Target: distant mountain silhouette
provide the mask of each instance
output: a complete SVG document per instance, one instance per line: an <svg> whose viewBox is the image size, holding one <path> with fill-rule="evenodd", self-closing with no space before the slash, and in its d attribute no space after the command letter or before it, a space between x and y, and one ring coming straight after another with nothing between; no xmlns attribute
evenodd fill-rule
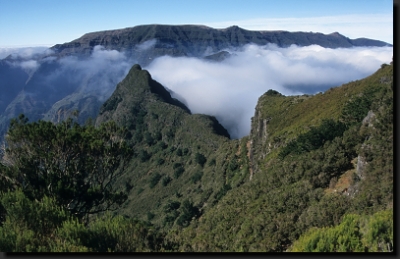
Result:
<svg viewBox="0 0 400 259"><path fill-rule="evenodd" d="M236 50L250 43L260 45L274 43L281 47L287 47L293 44L304 46L315 44L330 48L347 48L357 46L386 46L391 44L380 41L368 39L350 39L338 33L327 34L308 32L266 31L249 31L236 26L232 26L225 29L218 29L197 25L143 25L129 28L88 33L68 43L60 44L51 47L52 53L48 51L41 55L37 54L29 59L20 57L10 56L0 61L0 136L4 135L11 119L23 113L32 120L44 119L54 121L60 121L71 115L74 110L80 110L78 121L83 122L90 117L96 117L103 102L110 97L116 86L124 77L134 63L145 66L152 62L155 58L166 55L177 57L184 56L202 58L206 60L220 61L232 55L226 49ZM123 55L122 61L118 59L104 66L99 70L93 70L97 63L91 59L98 45L105 51L117 50L109 54ZM27 65L31 65L33 69L27 70Z"/></svg>
<svg viewBox="0 0 400 259"><path fill-rule="evenodd" d="M54 45L51 49L55 51L57 56L74 55L89 55L95 45L101 45L108 49L113 49L126 52L137 57L140 64L144 65L156 57L164 55L177 56L192 56L199 57L208 51L212 53L218 52L227 48L236 48L251 43L259 45L264 45L270 43L276 44L280 47L287 47L293 44L300 46L318 45L329 48L347 48L357 46L386 46L391 44L380 41L363 38L357 39L350 39L336 32L328 34L309 32L267 31L252 31L243 29L237 26L232 26L225 29L216 29L205 26L197 25L142 25L129 28L88 33L79 38L68 43ZM146 43L155 39L153 48L144 49L137 48L138 45Z"/></svg>

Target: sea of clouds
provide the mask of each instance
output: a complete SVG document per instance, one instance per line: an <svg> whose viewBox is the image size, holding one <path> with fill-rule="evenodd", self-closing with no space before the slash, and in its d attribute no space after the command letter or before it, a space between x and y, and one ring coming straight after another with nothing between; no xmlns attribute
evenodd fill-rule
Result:
<svg viewBox="0 0 400 259"><path fill-rule="evenodd" d="M249 134L251 121L259 97L271 88L285 95L314 94L345 83L363 78L372 74L384 63L391 63L393 54L393 47L360 47L331 49L314 45L303 47L293 45L287 48L281 48L273 44L259 46L250 44L239 50L228 50L232 55L219 63L200 58L164 56L157 58L144 68L148 70L153 78L170 90L173 96L186 104L192 113L201 113L215 116L229 132L232 138L239 138ZM57 59L51 56L44 59L34 59L35 55L42 54L51 54L50 49L26 49L13 53L15 60L10 63L14 66L19 66L31 75L42 65L46 62L51 63L56 61L57 67L47 78L45 83L56 87L61 80L67 80L69 85L75 85L80 92L90 93L98 97L101 101L105 101L112 93L118 83L124 78L135 61L135 57L128 57L125 53L114 50L108 50L101 46L96 46L89 58L83 59L72 56ZM150 41L135 47L139 51L149 51L154 47L155 41Z"/></svg>
<svg viewBox="0 0 400 259"><path fill-rule="evenodd" d="M293 45L287 48L280 48L273 44L264 46L248 45L239 51L231 51L231 57L221 62L212 62L196 58L181 57L177 58L166 56L155 59L147 68L154 79L158 81L175 93L177 98L183 101L193 113L201 113L215 116L225 128L227 128L232 138L239 138L249 134L251 120L259 97L271 88L285 95L314 94L345 83L363 78L373 73L384 63L390 63L393 55L393 47L362 47L331 49L314 45L303 47Z"/></svg>

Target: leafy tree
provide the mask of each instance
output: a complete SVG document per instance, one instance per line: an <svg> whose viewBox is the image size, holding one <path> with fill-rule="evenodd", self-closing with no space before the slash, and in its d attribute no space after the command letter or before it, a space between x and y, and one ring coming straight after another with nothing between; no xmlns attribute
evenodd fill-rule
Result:
<svg viewBox="0 0 400 259"><path fill-rule="evenodd" d="M164 207L164 211L165 213L169 213L178 209L181 205L179 201L172 201L170 200Z"/></svg>
<svg viewBox="0 0 400 259"><path fill-rule="evenodd" d="M194 204L189 201L190 200L184 200L182 203L182 204L179 209L180 211L180 215L176 222L179 226L185 227L189 225L193 217L197 217L200 213L198 208L192 205Z"/></svg>
<svg viewBox="0 0 400 259"><path fill-rule="evenodd" d="M27 197L33 200L40 200L45 196L55 199L58 205L80 217L116 208L126 200L126 194L115 190L113 183L121 171L125 161L129 158L131 153L124 140L125 131L117 127L115 123L111 122L106 123L97 128L91 125L81 126L69 119L58 124L44 121L29 123L25 115L20 115L19 118L11 121L9 131L6 137L6 146L2 162L13 179L15 185L20 187Z"/></svg>
<svg viewBox="0 0 400 259"><path fill-rule="evenodd" d="M265 95L272 96L282 96L282 94L275 90L271 89L269 89L265 94Z"/></svg>

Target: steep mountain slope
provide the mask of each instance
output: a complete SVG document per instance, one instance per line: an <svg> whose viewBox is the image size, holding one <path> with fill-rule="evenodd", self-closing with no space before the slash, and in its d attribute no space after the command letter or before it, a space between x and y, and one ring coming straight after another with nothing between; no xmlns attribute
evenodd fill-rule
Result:
<svg viewBox="0 0 400 259"><path fill-rule="evenodd" d="M148 220L159 227L169 228L176 220L178 225L185 225L190 223L182 220L184 213L177 210L168 211L169 204L186 204L196 212L189 218L196 217L211 204L216 204L230 184L240 185L248 177L248 173L232 163L239 159L241 154L235 154L238 148L239 142L229 140L229 134L214 117L198 114L194 115L181 103L175 99L171 98L170 93L161 85L152 79L149 73L138 65L134 65L126 77L117 87L114 93L100 108L100 113L96 121L97 125L111 119L128 130L127 141L132 146L134 154L128 168L116 184L123 190L129 192L129 199L118 213Z"/></svg>
<svg viewBox="0 0 400 259"><path fill-rule="evenodd" d="M15 144L1 162L2 192L0 196L0 246L7 251L255 251L271 252L294 251L392 251L394 246L393 237L393 65L383 64L377 72L367 78L346 84L312 96L285 96L274 90L270 90L260 97L253 117L251 135L238 140L230 140L229 135L214 117L193 114L138 65L133 66L111 96L100 108L100 113L95 122L88 122L102 127L71 125L72 121L55 125L47 122L28 123L23 116L16 120L10 134ZM101 166L93 168L93 163L112 167L117 178L110 182L114 193L124 201L125 191L129 199L113 213L86 215L78 218L59 207L57 201L63 201L66 193L75 199L71 185L88 187L87 191L77 199L96 209L99 204L87 202L87 198L101 199L116 197L108 192L97 192L91 181L95 181L102 187L109 187ZM83 159L69 148L89 148L92 155ZM110 152L127 155L130 160L120 165ZM81 179L80 169L87 161L90 165L88 179ZM39 195L45 191L54 192L56 200ZM25 180L37 187L24 190ZM78 164L68 162L71 157L80 158ZM115 121L121 128L102 122ZM71 201L65 200L64 207L70 209ZM15 164L12 154L21 159ZM26 174L26 168L32 169L33 174ZM48 150L61 157L55 159ZM102 148L105 142L111 148ZM21 134L27 138L21 142ZM53 176L41 179L46 174Z"/></svg>
<svg viewBox="0 0 400 259"><path fill-rule="evenodd" d="M251 137L240 140L248 143L252 180L228 191L226 196L187 228L169 232L169 239L178 243L176 249L182 251L284 251L290 248L292 243L305 233L311 233L302 240L303 247L310 247L314 251L313 243L304 244L305 240L314 240L316 231L306 232L315 228L332 227L337 225L351 212L362 216L393 208L393 65L382 65L381 69L371 76L362 80L352 82L313 96L284 96L272 90L260 97L252 123ZM363 239L372 228L363 228L353 239L361 244ZM352 251L349 245L339 248L333 242L330 251ZM393 245L393 236L378 246L385 250ZM347 216L345 224L360 224L357 217ZM357 249L367 250L372 249L371 245ZM341 234L341 238L348 238ZM394 211L388 211L389 215Z"/></svg>

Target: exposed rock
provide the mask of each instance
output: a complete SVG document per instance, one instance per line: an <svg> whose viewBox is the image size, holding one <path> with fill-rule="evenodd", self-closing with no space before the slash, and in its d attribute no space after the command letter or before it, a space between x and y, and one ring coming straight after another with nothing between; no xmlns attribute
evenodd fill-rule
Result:
<svg viewBox="0 0 400 259"><path fill-rule="evenodd" d="M357 159L356 173L360 179L364 179L365 165L366 167L367 163L364 157L360 155L359 155Z"/></svg>
<svg viewBox="0 0 400 259"><path fill-rule="evenodd" d="M373 111L370 110L365 118L363 119L362 124L367 126L370 127L372 126L372 122L375 118L376 117Z"/></svg>

